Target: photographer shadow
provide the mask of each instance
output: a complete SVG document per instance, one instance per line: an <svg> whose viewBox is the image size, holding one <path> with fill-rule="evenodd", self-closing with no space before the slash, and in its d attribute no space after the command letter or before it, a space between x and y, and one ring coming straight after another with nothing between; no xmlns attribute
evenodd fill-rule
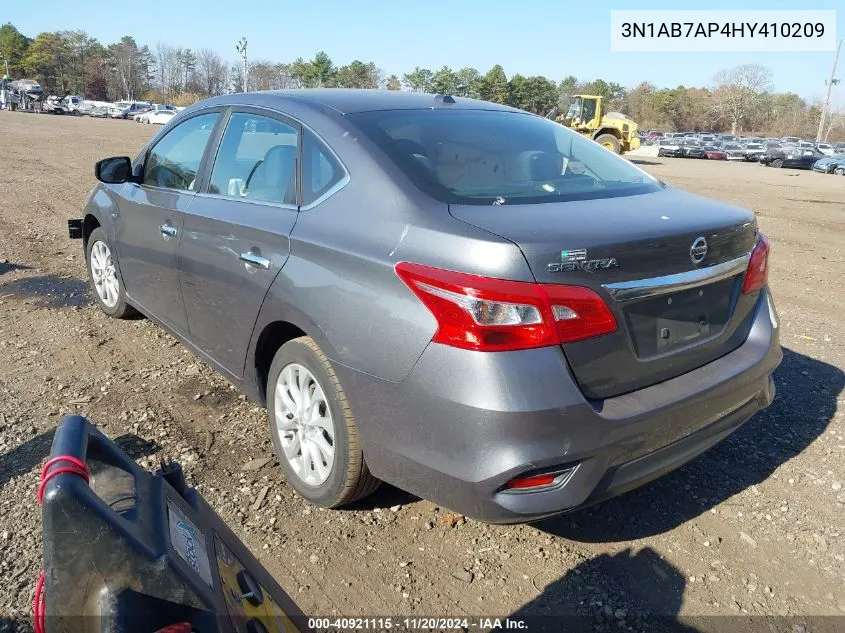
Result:
<svg viewBox="0 0 845 633"><path fill-rule="evenodd" d="M525 623L524 629L533 632L548 632L589 633L625 630L694 633L698 630L678 620L683 599L686 582L683 574L651 548L647 547L635 553L630 548L613 555L603 554L586 560L568 571L561 577L544 586L542 582L534 582L540 595L510 615L509 620L519 620Z"/></svg>

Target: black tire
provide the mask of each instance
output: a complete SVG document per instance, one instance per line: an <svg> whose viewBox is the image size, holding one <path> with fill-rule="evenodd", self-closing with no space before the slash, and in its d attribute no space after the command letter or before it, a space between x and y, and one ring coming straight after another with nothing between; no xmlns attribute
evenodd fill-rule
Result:
<svg viewBox="0 0 845 633"><path fill-rule="evenodd" d="M845 175L845 168L840 167L835 169L834 168L833 174L838 175L840 176Z"/></svg>
<svg viewBox="0 0 845 633"><path fill-rule="evenodd" d="M368 496L378 488L381 482L370 473L365 460L357 426L344 391L329 360L313 339L309 337L300 337L286 343L277 351L269 371L267 386L267 406L269 430L279 462L284 471L288 482L305 500L319 507L337 508ZM306 484L294 471L283 450L275 419L275 387L283 369L292 363L297 363L309 371L323 390L334 424L334 462L326 481L316 487Z"/></svg>
<svg viewBox="0 0 845 633"><path fill-rule="evenodd" d="M776 168L782 168L784 163L784 161L783 160L778 158L771 161L770 166Z"/></svg>
<svg viewBox="0 0 845 633"><path fill-rule="evenodd" d="M119 267L115 253L108 240L106 232L99 226L89 235L86 247L86 266L93 295L100 309L108 316L119 319L129 318L138 315L137 310L127 302L126 295L120 278ZM95 285L92 269L91 252L96 242L103 242L109 249L117 272L118 290L118 297L116 303L112 306L107 305L100 296Z"/></svg>
<svg viewBox="0 0 845 633"><path fill-rule="evenodd" d="M604 146L609 150L617 154L621 154L621 148L619 140L611 134L602 134L595 138L596 142Z"/></svg>
<svg viewBox="0 0 845 633"><path fill-rule="evenodd" d="M658 149L657 157L663 157L664 155L663 150Z"/></svg>

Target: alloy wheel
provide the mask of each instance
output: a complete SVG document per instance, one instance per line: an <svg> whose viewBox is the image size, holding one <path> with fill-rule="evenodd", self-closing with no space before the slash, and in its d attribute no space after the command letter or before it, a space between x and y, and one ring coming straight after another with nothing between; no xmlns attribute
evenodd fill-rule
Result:
<svg viewBox="0 0 845 633"><path fill-rule="evenodd" d="M299 479L308 486L316 487L326 482L331 473L335 456L335 427L325 392L313 374L305 367L297 363L291 363L284 367L280 373L275 388L274 407L276 430L284 456Z"/></svg>
<svg viewBox="0 0 845 633"><path fill-rule="evenodd" d="M95 290L100 299L107 307L112 308L117 304L119 297L119 282L116 274L116 270L109 247L105 242L97 240L92 246L90 254L90 268Z"/></svg>

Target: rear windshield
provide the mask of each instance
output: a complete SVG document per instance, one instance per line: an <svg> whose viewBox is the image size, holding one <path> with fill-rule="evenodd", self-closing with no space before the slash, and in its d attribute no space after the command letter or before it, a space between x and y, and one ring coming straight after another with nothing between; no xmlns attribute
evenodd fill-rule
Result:
<svg viewBox="0 0 845 633"><path fill-rule="evenodd" d="M351 114L347 116L396 163L418 187L438 200L458 204L519 204L616 197L650 192L663 188L661 183L608 150L557 123L534 115L500 111L427 109L422 110L378 111Z"/></svg>

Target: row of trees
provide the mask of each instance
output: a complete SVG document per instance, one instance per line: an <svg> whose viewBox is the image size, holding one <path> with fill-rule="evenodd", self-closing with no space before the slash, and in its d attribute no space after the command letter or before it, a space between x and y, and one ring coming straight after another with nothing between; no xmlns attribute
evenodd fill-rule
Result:
<svg viewBox="0 0 845 633"><path fill-rule="evenodd" d="M622 112L638 122L641 129L680 130L730 130L735 132L814 137L820 116L820 104L807 102L794 93L774 93L769 70L755 65L746 65L720 72L709 87L660 88L645 82L630 88L600 79L585 82L571 75L558 82L542 76L507 75L500 64L483 73L472 67L432 69L417 67L401 76L384 74L375 63L356 60L338 67L325 52L319 52L312 58L283 63L253 59L245 78L241 62L231 63L209 48L195 51L160 43L152 49L127 36L112 44L103 44L83 31L44 32L31 39L18 31L11 23L0 27L0 64L6 61L11 77L31 76L56 93L72 92L96 100L140 99L184 105L208 96L234 91L318 87L378 88L454 94L506 104L543 115L555 107L565 109L573 93L597 94L605 98L606 109ZM830 139L845 138L845 116L833 114L829 126Z"/></svg>

